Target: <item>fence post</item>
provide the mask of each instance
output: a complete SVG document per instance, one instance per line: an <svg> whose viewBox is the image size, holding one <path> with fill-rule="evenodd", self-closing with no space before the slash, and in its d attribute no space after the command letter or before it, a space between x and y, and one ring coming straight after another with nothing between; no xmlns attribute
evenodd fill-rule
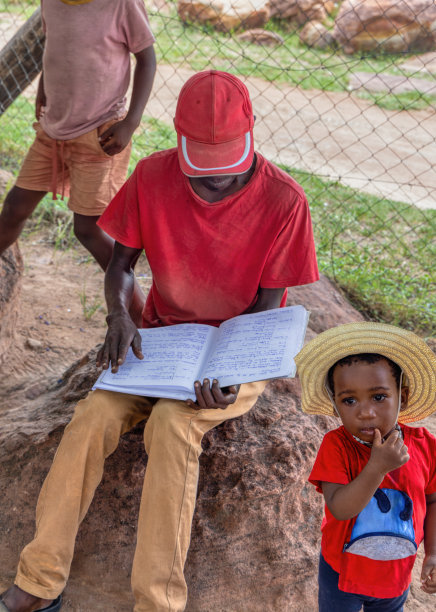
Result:
<svg viewBox="0 0 436 612"><path fill-rule="evenodd" d="M32 15L21 27L0 52L0 116L42 70L42 59L45 37L43 32L40 7Z"/></svg>

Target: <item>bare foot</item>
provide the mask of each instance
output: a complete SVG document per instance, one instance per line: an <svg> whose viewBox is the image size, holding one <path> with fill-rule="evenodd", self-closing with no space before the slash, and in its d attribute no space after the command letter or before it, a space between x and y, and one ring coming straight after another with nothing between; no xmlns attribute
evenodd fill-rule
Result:
<svg viewBox="0 0 436 612"><path fill-rule="evenodd" d="M22 590L17 586L15 585L11 587L1 595L1 599L10 612L34 612L42 609L50 605L53 600L42 599L32 595Z"/></svg>

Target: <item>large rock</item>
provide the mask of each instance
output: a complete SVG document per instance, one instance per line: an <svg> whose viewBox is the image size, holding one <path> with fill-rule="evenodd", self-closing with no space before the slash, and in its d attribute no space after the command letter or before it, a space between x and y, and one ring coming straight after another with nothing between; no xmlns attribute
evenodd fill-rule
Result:
<svg viewBox="0 0 436 612"><path fill-rule="evenodd" d="M23 263L20 251L17 242L0 256L0 364L7 358L8 350L13 343L18 312L18 303L20 291L23 268ZM11 183L13 178L11 174L3 170L0 170L0 194L4 192Z"/></svg>
<svg viewBox="0 0 436 612"><path fill-rule="evenodd" d="M334 3L330 0L269 0L269 5L271 17L297 23L299 26L309 21L316 21L323 22L326 18L334 9Z"/></svg>
<svg viewBox="0 0 436 612"><path fill-rule="evenodd" d="M192 541L186 566L189 595L187 612L287 612L316 609L316 573L322 512L322 500L307 483L307 477L323 434L334 420L306 416L299 411L300 390L298 379L271 381L251 412L241 418L225 423L208 433L204 440L197 505L193 524ZM0 492L2 503L0 518L0 564L4 586L13 578L19 551L32 536L34 528L33 515L38 492L75 403L88 392L97 374L94 350L71 367L60 380L53 380L30 400L15 401L20 390L11 390L1 416L0 447ZM78 612L132 610L129 575L135 542L136 519L146 462L141 424L123 437L118 449L107 461L104 478L79 533L70 581L66 589L64 610ZM319 282L290 290L288 304L302 303L312 311L308 338L333 325L362 318L326 278Z"/></svg>
<svg viewBox="0 0 436 612"><path fill-rule="evenodd" d="M227 32L262 27L270 19L270 12L266 2L269 0L178 0L177 8L180 19L185 23L202 23L210 25L219 31Z"/></svg>
<svg viewBox="0 0 436 612"><path fill-rule="evenodd" d="M318 21L309 21L304 26L299 33L299 38L301 42L311 47L323 50L332 44L334 41L332 34L323 24Z"/></svg>
<svg viewBox="0 0 436 612"><path fill-rule="evenodd" d="M364 0L344 0L335 22L333 36L346 53L353 53L357 51L367 51L377 49L392 53L398 53L410 51L425 51L436 49L436 2L432 0Z"/></svg>

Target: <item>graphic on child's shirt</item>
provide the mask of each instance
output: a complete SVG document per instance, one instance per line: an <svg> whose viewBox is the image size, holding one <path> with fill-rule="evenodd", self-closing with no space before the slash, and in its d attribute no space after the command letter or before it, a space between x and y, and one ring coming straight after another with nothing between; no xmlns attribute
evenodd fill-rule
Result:
<svg viewBox="0 0 436 612"><path fill-rule="evenodd" d="M376 560L392 560L405 558L416 554L417 549L413 524L413 503L411 499L405 492L385 488L377 490L368 504L359 514L353 527L349 543L344 544L344 551Z"/></svg>

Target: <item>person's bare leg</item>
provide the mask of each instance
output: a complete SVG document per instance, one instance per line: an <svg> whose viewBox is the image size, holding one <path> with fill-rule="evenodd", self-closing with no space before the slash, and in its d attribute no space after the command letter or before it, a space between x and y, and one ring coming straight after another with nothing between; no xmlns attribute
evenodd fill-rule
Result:
<svg viewBox="0 0 436 612"><path fill-rule="evenodd" d="M34 191L14 186L7 195L0 216L0 255L11 245L17 240L27 220L46 193L45 191Z"/></svg>
<svg viewBox="0 0 436 612"><path fill-rule="evenodd" d="M74 213L74 232L77 238L81 243L93 256L102 269L106 270L112 256L114 240L99 227L97 223L99 216L88 216ZM145 296L136 279L131 305L129 311L133 321L138 327L142 327L142 310L145 303Z"/></svg>
<svg viewBox="0 0 436 612"><path fill-rule="evenodd" d="M43 609L51 604L53 600L42 599L25 592L17 586L13 584L8 590L1 594L1 601L3 602L10 612L32 612Z"/></svg>

